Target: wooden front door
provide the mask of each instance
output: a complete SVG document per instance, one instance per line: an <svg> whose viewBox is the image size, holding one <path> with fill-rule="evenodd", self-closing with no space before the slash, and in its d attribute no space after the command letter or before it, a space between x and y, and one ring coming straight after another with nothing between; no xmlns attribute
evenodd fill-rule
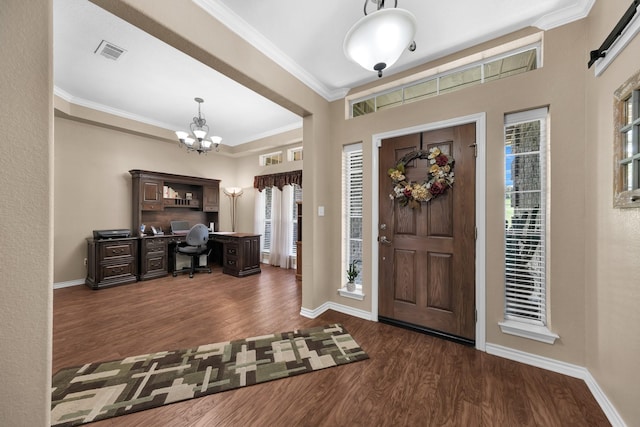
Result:
<svg viewBox="0 0 640 427"><path fill-rule="evenodd" d="M475 123L382 140L379 152L379 273L379 320L412 326L473 342L475 336ZM454 184L446 192L427 202L420 203L418 207L402 206L399 200L390 198L394 185L387 172L405 156L418 150L428 151L435 147L454 158ZM420 183L426 180L430 166L429 159L416 158L407 163L405 171L406 180Z"/></svg>

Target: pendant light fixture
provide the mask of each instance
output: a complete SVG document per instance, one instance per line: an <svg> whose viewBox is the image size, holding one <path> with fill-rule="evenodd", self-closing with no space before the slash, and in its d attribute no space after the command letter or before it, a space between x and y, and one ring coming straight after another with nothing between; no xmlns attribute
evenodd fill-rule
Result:
<svg viewBox="0 0 640 427"><path fill-rule="evenodd" d="M199 154L206 153L212 150L219 151L219 145L222 139L220 136L211 136L210 139L207 139L209 128L204 117L201 112L201 104L205 101L201 98L197 97L193 99L198 103L198 116L193 118L193 121L190 125L191 134L184 131L177 131L175 132L181 146L185 147L189 151L197 151Z"/></svg>
<svg viewBox="0 0 640 427"><path fill-rule="evenodd" d="M402 9L398 9L396 0L394 8L384 9L384 0L365 0L364 9L364 16L354 24L345 36L343 47L346 56L366 69L378 72L378 77L382 77L383 70L393 65L399 58L405 49L415 52L416 46L414 39L417 23L415 16L409 11ZM377 10L369 14L367 12L367 5L369 1L377 4Z"/></svg>

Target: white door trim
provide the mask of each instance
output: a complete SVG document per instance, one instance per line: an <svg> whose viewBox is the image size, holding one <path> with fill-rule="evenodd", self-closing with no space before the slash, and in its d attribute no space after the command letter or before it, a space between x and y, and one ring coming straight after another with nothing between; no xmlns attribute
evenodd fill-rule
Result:
<svg viewBox="0 0 640 427"><path fill-rule="evenodd" d="M471 123L475 123L476 129L477 156L476 163L476 226L478 231L476 242L476 274L475 303L477 312L476 333L476 349L485 351L486 343L486 258L485 253L486 231L486 114L485 112L475 114L432 123L424 124L372 135L372 172L376 178L372 180L372 207L372 227L371 231L372 243L372 252L371 275L372 279L371 300L371 311L373 320L378 321L378 265L379 247L377 240L379 233L379 183L377 178L379 165L379 148L383 139L412 134Z"/></svg>

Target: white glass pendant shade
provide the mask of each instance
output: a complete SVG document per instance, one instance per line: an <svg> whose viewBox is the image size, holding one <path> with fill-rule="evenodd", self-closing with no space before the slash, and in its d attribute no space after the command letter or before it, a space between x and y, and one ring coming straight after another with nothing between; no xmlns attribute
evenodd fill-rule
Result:
<svg viewBox="0 0 640 427"><path fill-rule="evenodd" d="M212 136L211 139L212 142L217 145L221 143L222 138L219 136Z"/></svg>
<svg viewBox="0 0 640 427"><path fill-rule="evenodd" d="M407 10L395 8L381 9L367 15L354 24L345 37L343 48L346 56L368 70L375 71L380 71L393 65L414 40L417 25L415 16Z"/></svg>
<svg viewBox="0 0 640 427"><path fill-rule="evenodd" d="M186 139L189 135L187 132L183 131L176 131L175 133L179 140L182 141L186 140Z"/></svg>
<svg viewBox="0 0 640 427"><path fill-rule="evenodd" d="M199 141L201 141L206 137L207 133L207 132L201 129L195 129L193 132L196 137Z"/></svg>
<svg viewBox="0 0 640 427"><path fill-rule="evenodd" d="M184 140L184 144L189 147L193 146L195 139L191 137L186 137Z"/></svg>
<svg viewBox="0 0 640 427"><path fill-rule="evenodd" d="M210 140L206 140L206 139L202 141L201 142L201 147L205 150L210 150L211 148L212 143Z"/></svg>

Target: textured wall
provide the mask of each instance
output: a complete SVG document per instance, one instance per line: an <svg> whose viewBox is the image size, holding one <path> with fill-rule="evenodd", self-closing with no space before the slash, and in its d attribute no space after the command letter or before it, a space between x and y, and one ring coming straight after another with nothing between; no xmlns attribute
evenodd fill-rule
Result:
<svg viewBox="0 0 640 427"><path fill-rule="evenodd" d="M628 425L640 425L640 368L638 362L640 351L640 269L639 257L640 253L640 209L613 209L613 95L617 88L640 69L640 37L636 37L599 77L595 77L593 70L584 70L588 77L587 142L585 153L588 175L585 185L587 222L586 231L588 297L586 322L587 326L587 367ZM597 49L630 5L629 0L611 0L606 2L596 2L589 17L588 50Z"/></svg>
<svg viewBox="0 0 640 427"><path fill-rule="evenodd" d="M83 261L86 256L86 238L92 236L93 229L131 228L131 194L132 188L129 170L139 169L216 179L221 180L221 187L236 185L235 159L213 152L206 155L198 155L179 148L177 144L75 121L55 117L55 134L54 273L54 283L85 279L86 271ZM231 230L228 198L221 194L220 219L219 230Z"/></svg>
<svg viewBox="0 0 640 427"><path fill-rule="evenodd" d="M0 9L0 113L0 127L3 137L0 161L0 196L3 204L0 210L0 234L2 241L0 248L0 356L0 424L10 426L49 426L51 362L52 296L51 276L52 266L52 224L51 220L52 146L52 9L50 0L36 3L17 0L2 1Z"/></svg>

